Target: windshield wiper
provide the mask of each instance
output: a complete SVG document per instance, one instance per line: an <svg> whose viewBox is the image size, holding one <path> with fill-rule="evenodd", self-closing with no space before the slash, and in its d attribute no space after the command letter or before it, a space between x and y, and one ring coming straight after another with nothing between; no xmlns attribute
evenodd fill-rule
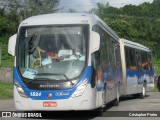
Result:
<svg viewBox="0 0 160 120"><path fill-rule="evenodd" d="M66 80L70 82L73 87L74 84L65 74L61 73L37 73L39 74L34 74L38 76L45 75L53 75L58 76L63 75L66 79Z"/></svg>
<svg viewBox="0 0 160 120"><path fill-rule="evenodd" d="M64 76L71 84L73 87L74 83L64 74L63 73Z"/></svg>
<svg viewBox="0 0 160 120"><path fill-rule="evenodd" d="M48 78L36 78L34 79L29 81L24 84L26 85L36 80L39 80L37 81L41 80L44 81L42 80L47 81L49 80L50 81L52 80Z"/></svg>

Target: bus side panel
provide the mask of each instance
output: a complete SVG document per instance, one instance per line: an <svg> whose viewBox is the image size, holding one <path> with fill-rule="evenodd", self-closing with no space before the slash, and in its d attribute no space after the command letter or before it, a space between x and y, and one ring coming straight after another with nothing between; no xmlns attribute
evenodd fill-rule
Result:
<svg viewBox="0 0 160 120"><path fill-rule="evenodd" d="M141 75L139 72L140 71L135 70L127 69L126 74L127 72L126 77L127 81L126 94L132 94L141 93L142 91L142 85L141 78L142 80Z"/></svg>
<svg viewBox="0 0 160 120"><path fill-rule="evenodd" d="M144 73L142 77L142 78L143 81L147 81L147 85L146 89L147 87L146 91L152 91L154 88L154 70L153 69L150 71L144 71Z"/></svg>
<svg viewBox="0 0 160 120"><path fill-rule="evenodd" d="M96 89L97 93L96 97L97 101L96 104L97 108L103 106L104 103L103 103L105 99L105 103L107 103L115 99L116 97L115 98L116 94L116 78L118 78L118 75L114 74L117 73L114 71L116 70L110 67L106 67L104 71L103 70L103 73L101 69L98 70L97 75ZM106 88L106 93L105 91ZM104 98L105 97L107 98Z"/></svg>
<svg viewBox="0 0 160 120"><path fill-rule="evenodd" d="M154 72L152 71L144 71L146 70L139 71L129 70L128 68L127 73L127 77L126 75L127 81L127 86L126 93L128 94L132 94L141 93L143 88L143 84L145 80L147 83L146 91L150 91L153 90L154 86Z"/></svg>

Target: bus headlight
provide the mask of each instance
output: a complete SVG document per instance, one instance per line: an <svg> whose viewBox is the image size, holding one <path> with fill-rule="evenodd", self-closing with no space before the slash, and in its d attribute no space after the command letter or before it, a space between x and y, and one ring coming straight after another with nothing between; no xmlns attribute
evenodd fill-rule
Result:
<svg viewBox="0 0 160 120"><path fill-rule="evenodd" d="M14 84L15 84L17 90L21 97L28 98L28 97L24 91L23 89L18 82L18 81L15 80Z"/></svg>
<svg viewBox="0 0 160 120"><path fill-rule="evenodd" d="M81 86L78 86L76 90L72 95L71 97L77 97L82 95L85 90L87 86L88 78L87 78L79 85Z"/></svg>

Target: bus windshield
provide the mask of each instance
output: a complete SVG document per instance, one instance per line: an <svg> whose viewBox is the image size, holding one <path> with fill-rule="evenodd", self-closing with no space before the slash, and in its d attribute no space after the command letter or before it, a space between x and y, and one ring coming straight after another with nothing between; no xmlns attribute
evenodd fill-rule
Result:
<svg viewBox="0 0 160 120"><path fill-rule="evenodd" d="M63 25L57 26L51 25L49 26L25 26L20 28L19 36L18 38L17 63L19 71L23 77L29 80L43 79L52 80L62 80L60 81L67 80L71 80L81 75L85 67L86 63L88 36L89 26L87 25Z"/></svg>

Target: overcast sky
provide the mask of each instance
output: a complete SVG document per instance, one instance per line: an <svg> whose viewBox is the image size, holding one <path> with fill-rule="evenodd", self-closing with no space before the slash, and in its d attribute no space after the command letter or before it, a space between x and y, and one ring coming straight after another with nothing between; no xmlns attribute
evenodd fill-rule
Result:
<svg viewBox="0 0 160 120"><path fill-rule="evenodd" d="M94 7L96 7L97 2L100 2L105 4L105 3L109 2L110 7L111 6L118 7L118 8L123 6L127 4L131 4L138 5L144 2L153 2L153 0L60 0L60 7L63 7L64 9L62 11L68 10L70 8L74 9L78 11L86 11Z"/></svg>

